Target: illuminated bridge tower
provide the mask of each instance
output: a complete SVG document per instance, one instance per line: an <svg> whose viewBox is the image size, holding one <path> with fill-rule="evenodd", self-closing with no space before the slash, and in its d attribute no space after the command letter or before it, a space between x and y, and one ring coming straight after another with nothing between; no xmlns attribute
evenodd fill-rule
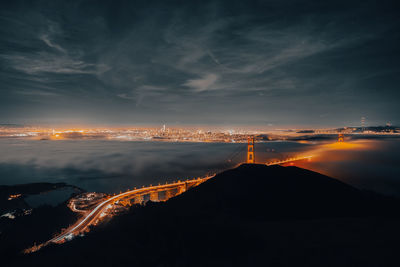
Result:
<svg viewBox="0 0 400 267"><path fill-rule="evenodd" d="M339 133L338 138L338 142L344 142L344 135L341 133Z"/></svg>
<svg viewBox="0 0 400 267"><path fill-rule="evenodd" d="M248 138L247 155L247 163L255 163L255 159L254 146L254 137L250 137Z"/></svg>

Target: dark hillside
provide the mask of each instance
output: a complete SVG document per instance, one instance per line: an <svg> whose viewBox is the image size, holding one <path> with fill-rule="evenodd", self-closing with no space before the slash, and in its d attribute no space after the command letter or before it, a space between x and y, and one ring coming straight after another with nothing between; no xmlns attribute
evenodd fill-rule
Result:
<svg viewBox="0 0 400 267"><path fill-rule="evenodd" d="M310 218L339 217L373 215L390 211L391 201L386 203L385 198L376 199L365 193L339 181L317 173L296 167L289 167L257 165L249 165L245 164L233 170L226 171L198 187L169 201L167 207L180 210L180 214L199 216L203 211L209 216L219 216L223 215L244 218L270 219L297 218Z"/></svg>
<svg viewBox="0 0 400 267"><path fill-rule="evenodd" d="M164 203L150 203L144 207L135 207L127 214L116 218L82 238L78 238L61 246L52 246L30 255L21 257L12 263L19 266L280 266L399 266L398 253L400 246L400 236L397 200L365 193L336 180L314 172L294 167L268 167L260 165L243 165L235 169L223 172L205 183Z"/></svg>

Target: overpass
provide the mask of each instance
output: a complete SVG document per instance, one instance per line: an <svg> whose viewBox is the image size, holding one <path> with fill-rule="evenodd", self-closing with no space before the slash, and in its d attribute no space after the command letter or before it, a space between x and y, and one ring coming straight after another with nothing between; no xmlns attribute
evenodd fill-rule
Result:
<svg viewBox="0 0 400 267"><path fill-rule="evenodd" d="M145 202L145 198L146 194L150 197L150 201L156 202L161 201L165 201L190 189L212 178L215 174L209 176L181 181L179 180L175 182L144 187L127 191L113 196L109 196L104 200L98 204L91 210L87 212L84 216L73 225L64 230L63 232L46 242L24 250L24 253L29 253L34 252L47 245L53 243L57 243L59 244L69 240L88 231L90 226L94 225L99 221L106 210L110 208L115 204L122 201L125 205L142 204ZM160 193L164 193L164 197L160 197Z"/></svg>

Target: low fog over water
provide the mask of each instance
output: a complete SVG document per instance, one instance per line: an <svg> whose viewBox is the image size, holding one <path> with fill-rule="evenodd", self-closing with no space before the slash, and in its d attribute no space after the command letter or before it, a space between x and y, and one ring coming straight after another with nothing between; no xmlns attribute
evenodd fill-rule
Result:
<svg viewBox="0 0 400 267"><path fill-rule="evenodd" d="M246 144L214 143L185 143L151 142L110 141L102 140L66 140L54 141L44 140L0 139L0 184L7 185L37 182L63 182L77 186L89 191L113 193L135 187L200 176L231 167L245 160ZM256 144L256 158L258 162L265 162L274 159L282 159L293 156L299 156L314 155L311 161L303 161L293 164L326 174L363 189L371 190L383 193L400 195L400 143L395 140L359 140L339 146L334 144L313 142L269 142Z"/></svg>

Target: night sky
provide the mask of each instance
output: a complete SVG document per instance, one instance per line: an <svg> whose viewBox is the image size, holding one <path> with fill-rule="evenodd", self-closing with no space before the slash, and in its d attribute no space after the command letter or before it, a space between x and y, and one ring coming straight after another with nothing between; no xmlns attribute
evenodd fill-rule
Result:
<svg viewBox="0 0 400 267"><path fill-rule="evenodd" d="M365 116L367 125L400 124L400 25L398 1L332 1L328 0L292 1L279 0L261 1L63 1L20 1L8 0L0 3L0 123L45 124L83 124L100 125L171 124L254 125L275 127L298 126L329 126L360 125L360 117Z"/></svg>

